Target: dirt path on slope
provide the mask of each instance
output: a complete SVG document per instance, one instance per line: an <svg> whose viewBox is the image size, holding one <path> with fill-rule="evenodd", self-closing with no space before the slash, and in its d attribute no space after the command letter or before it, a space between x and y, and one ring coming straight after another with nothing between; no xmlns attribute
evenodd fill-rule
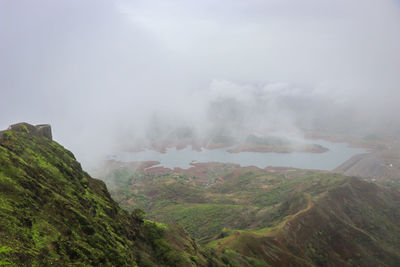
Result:
<svg viewBox="0 0 400 267"><path fill-rule="evenodd" d="M292 215L286 220L282 226L272 230L262 235L253 233L245 233L245 235L249 235L255 237L260 237L260 236L264 237L273 236L275 232L284 227L290 222L294 220L297 216L310 210L313 206L313 204L310 196L307 196L307 202L308 200L307 206L306 208L299 211ZM219 252L220 251L224 248L226 247L237 238L240 234L240 232L234 232L236 233L218 247Z"/></svg>
<svg viewBox="0 0 400 267"><path fill-rule="evenodd" d="M286 226L288 222L290 222L295 219L295 218L301 214L306 212L310 210L312 208L313 204L311 200L311 197L309 196L307 196L307 199L308 203L306 208L302 210L301 210L294 214L289 217L285 222L283 226L284 227Z"/></svg>
<svg viewBox="0 0 400 267"><path fill-rule="evenodd" d="M219 252L220 251L225 247L228 245L237 238L240 234L239 232L234 232L236 233L232 236L222 244L218 247Z"/></svg>

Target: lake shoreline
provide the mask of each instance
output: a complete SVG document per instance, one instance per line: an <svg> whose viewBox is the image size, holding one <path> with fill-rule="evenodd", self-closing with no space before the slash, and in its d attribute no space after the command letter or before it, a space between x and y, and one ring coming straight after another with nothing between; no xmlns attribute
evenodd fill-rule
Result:
<svg viewBox="0 0 400 267"><path fill-rule="evenodd" d="M321 140L317 141L313 140L311 144L318 143L318 147L327 151L315 154L316 151L279 153L279 152L240 151L236 153L232 153L231 148L227 147L211 149L194 150L188 147L184 148L169 148L164 152L160 152L152 150L145 150L137 152L118 152L107 159L123 162L159 162L158 166L173 169L176 167L184 169L190 168L193 163L206 163L213 162L237 164L243 167L250 166L255 166L261 169L273 166L288 167L302 169L325 170L332 170L339 166L352 157L358 154L366 153L365 149L350 147L345 143L335 143Z"/></svg>

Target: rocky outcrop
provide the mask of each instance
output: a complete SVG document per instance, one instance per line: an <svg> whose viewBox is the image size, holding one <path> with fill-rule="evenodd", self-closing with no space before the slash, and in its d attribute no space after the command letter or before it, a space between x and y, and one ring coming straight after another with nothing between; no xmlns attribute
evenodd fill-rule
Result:
<svg viewBox="0 0 400 267"><path fill-rule="evenodd" d="M37 130L38 135L44 137L48 138L48 139L52 140L52 134L51 125L49 124L40 124L35 126Z"/></svg>
<svg viewBox="0 0 400 267"><path fill-rule="evenodd" d="M36 126L24 122L15 124L9 126L7 130L12 130L21 132L25 132L35 136L48 138L48 139L52 140L52 132L50 124L44 124L36 125Z"/></svg>

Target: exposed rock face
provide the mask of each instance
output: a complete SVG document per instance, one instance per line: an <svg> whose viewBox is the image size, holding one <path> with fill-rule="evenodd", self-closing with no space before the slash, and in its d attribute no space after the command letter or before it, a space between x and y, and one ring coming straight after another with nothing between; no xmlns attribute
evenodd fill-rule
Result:
<svg viewBox="0 0 400 267"><path fill-rule="evenodd" d="M52 140L52 132L50 124L39 124L41 125L36 125L37 132L39 136L45 137L51 140Z"/></svg>
<svg viewBox="0 0 400 267"><path fill-rule="evenodd" d="M20 131L21 132L26 132L33 135L40 137L44 137L49 139L52 140L52 133L51 126L48 124L44 124L36 125L36 126L23 122L21 123L13 124L8 127L8 130Z"/></svg>

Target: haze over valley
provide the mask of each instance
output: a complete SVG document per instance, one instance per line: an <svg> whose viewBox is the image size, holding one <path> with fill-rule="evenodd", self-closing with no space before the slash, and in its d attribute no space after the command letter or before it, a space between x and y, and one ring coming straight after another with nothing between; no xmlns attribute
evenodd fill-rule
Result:
<svg viewBox="0 0 400 267"><path fill-rule="evenodd" d="M202 141L224 136L240 141L253 133L305 136L310 130L362 135L380 134L395 135L399 132L398 106L399 92L399 67L400 57L396 49L400 47L399 6L398 1L337 1L331 3L309 0L298 3L294 1L252 1L245 3L237 1L208 1L200 3L172 1L63 1L56 3L49 1L3 1L0 8L1 70L0 127L5 128L14 122L50 123L55 130L54 136L60 142L73 150L86 167L90 167L112 152L134 146L178 139L188 135Z"/></svg>
<svg viewBox="0 0 400 267"><path fill-rule="evenodd" d="M217 1L143 0L0 0L0 265L21 266L339 266L400 266L400 22L400 0L331 1L311 0L221 0Z"/></svg>

